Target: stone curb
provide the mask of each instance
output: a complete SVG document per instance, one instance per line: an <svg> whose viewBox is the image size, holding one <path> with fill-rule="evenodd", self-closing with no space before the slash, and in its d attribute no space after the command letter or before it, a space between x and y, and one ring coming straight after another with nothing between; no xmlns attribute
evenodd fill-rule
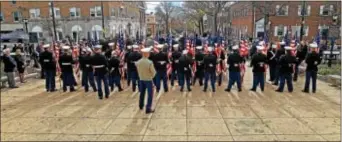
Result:
<svg viewBox="0 0 342 142"><path fill-rule="evenodd" d="M2 88L6 86L5 85L7 84L7 77L1 77L0 87ZM28 74L24 76L25 79L37 77L38 75L38 73L30 73L32 74ZM15 81L18 82L19 81L19 77L15 77Z"/></svg>
<svg viewBox="0 0 342 142"><path fill-rule="evenodd" d="M335 75L322 75L318 74L317 77L320 80L331 84L335 86L341 87L341 76ZM303 66L299 66L299 71L300 73L304 73L306 68Z"/></svg>

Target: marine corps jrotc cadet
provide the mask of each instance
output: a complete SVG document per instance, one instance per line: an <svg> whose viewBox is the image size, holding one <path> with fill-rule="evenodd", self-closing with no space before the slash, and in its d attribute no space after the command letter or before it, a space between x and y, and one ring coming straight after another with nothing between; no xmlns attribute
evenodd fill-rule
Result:
<svg viewBox="0 0 342 142"><path fill-rule="evenodd" d="M123 90L121 86L121 77L120 68L122 68L122 65L120 65L120 60L118 56L119 53L115 51L112 51L112 56L109 61L108 67L109 71L109 86L111 87L111 91L115 90L114 89L115 86L116 86L118 87L118 91L121 92Z"/></svg>
<svg viewBox="0 0 342 142"><path fill-rule="evenodd" d="M191 81L191 76L192 72L191 70L191 66L193 63L192 58L188 56L188 52L187 50L183 50L182 55L179 59L179 63L178 70L177 70L179 74L178 78L180 83L180 91L183 92L185 82L186 82L188 91L190 92L191 90L190 86L191 84L190 79Z"/></svg>
<svg viewBox="0 0 342 142"><path fill-rule="evenodd" d="M199 83L201 87L203 85L204 71L204 54L202 50L204 48L201 46L196 46L197 52L196 50L195 57L196 70L195 74L194 79L192 83L194 83L191 85L195 85L196 84L196 80L199 79Z"/></svg>
<svg viewBox="0 0 342 142"><path fill-rule="evenodd" d="M204 65L205 75L204 90L202 91L206 92L207 90L209 78L210 78L210 82L212 91L214 92L216 91L215 87L216 77L216 67L218 62L217 57L213 52L214 51L213 47L208 47L208 55L204 57L204 61L203 63Z"/></svg>
<svg viewBox="0 0 342 142"><path fill-rule="evenodd" d="M217 49L215 50L219 50L220 55L216 55L219 57L217 57L218 59L218 63L221 69L221 71L218 75L218 86L221 86L223 78L223 74L224 64L225 57L224 48L223 48L220 46L215 48Z"/></svg>
<svg viewBox="0 0 342 142"><path fill-rule="evenodd" d="M172 72L171 73L171 86L174 86L174 81L177 76L178 79L178 73L177 69L179 65L179 59L181 56L181 52L179 50L179 44L175 44L174 46L173 44L174 51L172 53L170 61L171 61ZM180 84L179 81L179 79L176 80L178 80L178 84Z"/></svg>
<svg viewBox="0 0 342 142"><path fill-rule="evenodd" d="M287 46L285 46L286 54L281 56L278 63L280 66L279 71L280 79L280 83L279 88L275 91L279 92L283 92L284 86L286 81L289 93L290 92L294 91L293 90L292 78L293 68L296 62L296 57L292 55L291 50L295 49L294 48Z"/></svg>
<svg viewBox="0 0 342 142"><path fill-rule="evenodd" d="M251 89L249 90L254 91L256 91L258 85L260 84L260 87L261 91L264 91L265 81L265 72L267 60L267 56L266 55L262 53L264 49L264 47L262 46L257 46L257 53L253 55L250 66L253 67L253 85Z"/></svg>
<svg viewBox="0 0 342 142"><path fill-rule="evenodd" d="M296 63L294 75L293 81L297 81L299 70L299 65L305 60L308 50L307 46L303 40L299 46L296 47L298 47L296 55L296 58L298 62Z"/></svg>
<svg viewBox="0 0 342 142"><path fill-rule="evenodd" d="M138 72L140 85L140 93L139 106L140 110L142 110L144 106L145 96L146 89L147 90L148 96L146 108L146 114L151 113L155 112L154 111L152 108L153 94L153 84L152 80L156 74L156 72L153 64L151 60L148 59L150 51L152 47L148 47L150 48L143 48L141 51L143 55L144 56L135 63Z"/></svg>
<svg viewBox="0 0 342 142"><path fill-rule="evenodd" d="M280 48L277 49L275 58L277 62L276 69L275 78L273 84L274 85L278 85L280 79L280 75L279 70L280 72L280 67L279 60L280 62L280 57L285 54L285 43L286 42L282 41L278 43L280 44Z"/></svg>
<svg viewBox="0 0 342 142"><path fill-rule="evenodd" d="M276 50L277 46L276 44L272 44L271 48L272 46L272 48L268 50L267 55L267 63L269 67L269 72L270 76L269 74L270 78L269 81L273 82L275 79L276 74L276 70L277 62L275 56L276 58Z"/></svg>
<svg viewBox="0 0 342 142"><path fill-rule="evenodd" d="M44 68L45 79L45 83L46 91L49 92L49 91L52 92L56 91L55 84L56 68L56 64L55 60L51 51L49 51L50 45L51 44L45 44L44 46L43 44L44 51L40 54L40 58L39 59L42 64L41 63L43 70Z"/></svg>
<svg viewBox="0 0 342 142"><path fill-rule="evenodd" d="M139 60L142 56L140 52L139 54L139 50L138 46L134 46L133 48L133 52L132 52L129 54L127 62L128 62L128 63L127 67L129 71L129 75L131 79L132 83L132 89L134 93L136 90L136 86L138 85L139 87L139 82L138 84L139 78L136 66L135 67L135 62Z"/></svg>
<svg viewBox="0 0 342 142"><path fill-rule="evenodd" d="M138 45L135 45L131 46L127 46L126 52L124 56L125 56L124 59L124 60L126 67L127 70L126 71L127 85L128 86L130 86L131 80L130 73L129 75L130 72L128 66L128 59L129 55L132 51L132 47L134 46L134 47L138 48Z"/></svg>
<svg viewBox="0 0 342 142"><path fill-rule="evenodd" d="M112 51L114 51L114 47L115 43L114 42L110 42L111 43L108 43L109 48L108 48L106 52L105 50L105 56L108 61L110 60L112 55Z"/></svg>
<svg viewBox="0 0 342 142"><path fill-rule="evenodd" d="M304 90L302 90L302 92L307 93L309 93L310 79L312 79L312 92L315 93L316 91L316 85L317 73L318 69L317 66L321 63L321 59L317 50L318 50L318 46L317 43L312 43L308 46L310 46L310 51L311 51L307 56L305 60L305 61L307 65L306 72L305 83Z"/></svg>
<svg viewBox="0 0 342 142"><path fill-rule="evenodd" d="M70 55L70 47L68 46L64 46L61 48L65 51L64 52L61 57L60 55L59 62L61 68L63 84L63 91L66 92L67 90L67 86L71 87L70 88L70 92L76 91L75 90L74 85L75 85L73 73L73 67L74 61L72 57L72 55Z"/></svg>
<svg viewBox="0 0 342 142"><path fill-rule="evenodd" d="M228 63L229 69L229 80L227 88L225 90L226 92L230 92L232 86L235 82L237 83L238 91L240 92L242 91L241 86L241 81L240 66L243 62L244 60L240 55L238 49L239 51L239 49L238 45L236 45L232 47L233 53L228 56L227 65Z"/></svg>
<svg viewBox="0 0 342 142"><path fill-rule="evenodd" d="M100 45L96 45L94 48L95 54L93 55L91 63L94 70L95 71L94 74L96 78L96 79L98 94L99 99L103 99L102 82L104 85L105 97L108 98L110 93L108 83L108 63L106 57L103 55L101 50L102 46Z"/></svg>
<svg viewBox="0 0 342 142"><path fill-rule="evenodd" d="M167 71L167 64L169 63L168 56L165 52L162 51L164 46L164 45L161 44L157 46L159 52L154 55L153 59L155 64L154 65L155 68L157 73L155 77L156 77L155 83L156 87L157 94L160 90L161 82L162 79L163 83L164 91L167 92L168 92Z"/></svg>
<svg viewBox="0 0 342 142"><path fill-rule="evenodd" d="M85 92L88 92L89 90L89 83L93 89L94 93L95 91L96 93L97 89L95 85L94 75L92 65L91 67L92 58L91 53L92 55L92 51L89 47L85 49L86 53L79 58L80 65L82 72L82 85L84 86Z"/></svg>

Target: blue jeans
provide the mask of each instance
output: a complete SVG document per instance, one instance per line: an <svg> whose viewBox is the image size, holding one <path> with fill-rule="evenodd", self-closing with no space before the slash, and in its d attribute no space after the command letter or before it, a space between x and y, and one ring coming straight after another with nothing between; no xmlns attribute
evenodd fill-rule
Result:
<svg viewBox="0 0 342 142"><path fill-rule="evenodd" d="M171 86L174 86L174 81L177 76L178 76L178 72L175 70L174 69L171 73ZM178 80L178 84L181 84L179 82L179 78Z"/></svg>
<svg viewBox="0 0 342 142"><path fill-rule="evenodd" d="M164 91L168 91L167 78L167 72L165 71L157 71L156 76L156 86L157 92L159 92L161 84L161 80L163 80L163 83Z"/></svg>
<svg viewBox="0 0 342 142"><path fill-rule="evenodd" d="M254 72L253 75L253 85L252 89L255 90L256 90L258 85L260 84L260 87L262 91L264 90L265 80L264 76L265 78L264 72Z"/></svg>
<svg viewBox="0 0 342 142"><path fill-rule="evenodd" d="M130 71L129 74L130 77L132 82L132 90L135 92L137 84L139 88L139 77L137 71Z"/></svg>
<svg viewBox="0 0 342 142"><path fill-rule="evenodd" d="M204 87L204 91L206 91L207 90L209 78L210 78L211 85L213 93L214 91L215 93L215 87L216 77L216 73L214 72L205 72L205 78Z"/></svg>
<svg viewBox="0 0 342 142"><path fill-rule="evenodd" d="M121 89L121 85L120 80L121 82L121 77L120 76L116 76L110 75L109 80L109 85L113 91L115 86L119 87L119 89Z"/></svg>
<svg viewBox="0 0 342 142"><path fill-rule="evenodd" d="M241 76L240 72L235 72L229 71L229 80L227 89L230 90L236 81L239 90L241 90Z"/></svg>
<svg viewBox="0 0 342 142"><path fill-rule="evenodd" d="M190 83L191 76L183 72L178 72L178 78L180 83L181 89L182 90L183 90L185 82L186 81L188 91L189 89L190 91L190 87L191 81Z"/></svg>
<svg viewBox="0 0 342 142"><path fill-rule="evenodd" d="M55 85L55 71L53 70L45 70L45 82L46 90L48 91L52 91L56 90Z"/></svg>
<svg viewBox="0 0 342 142"><path fill-rule="evenodd" d="M278 89L281 93L283 90L285 85L285 81L286 81L289 93L290 92L294 91L293 90L292 78L292 74L290 73L281 73L280 76L280 84Z"/></svg>
<svg viewBox="0 0 342 142"><path fill-rule="evenodd" d="M95 92L97 90L95 84L94 73L92 72L87 71L83 71L82 74L82 84L85 88L85 91L88 92L89 88L89 83Z"/></svg>
<svg viewBox="0 0 342 142"><path fill-rule="evenodd" d="M63 87L63 91L67 91L67 86L71 87L70 88L70 91L74 91L75 80L72 72L64 72L62 73Z"/></svg>
<svg viewBox="0 0 342 142"><path fill-rule="evenodd" d="M310 81L311 78L312 80L312 90L315 94L316 90L316 87L317 73L316 71L306 71L305 81L305 85L304 89L305 91L309 91Z"/></svg>
<svg viewBox="0 0 342 142"><path fill-rule="evenodd" d="M148 95L148 99L146 107L146 110L151 110L153 98L153 94L152 81L144 81L140 80L139 84L140 84L139 90L140 92L139 107L142 108L143 108L145 99L145 94L147 88Z"/></svg>
<svg viewBox="0 0 342 142"><path fill-rule="evenodd" d="M109 89L108 82L108 78L106 74L100 74L96 76L96 79L98 91L98 95L101 99L103 97L102 84L102 80L104 84L105 97L106 95L108 98L109 94Z"/></svg>

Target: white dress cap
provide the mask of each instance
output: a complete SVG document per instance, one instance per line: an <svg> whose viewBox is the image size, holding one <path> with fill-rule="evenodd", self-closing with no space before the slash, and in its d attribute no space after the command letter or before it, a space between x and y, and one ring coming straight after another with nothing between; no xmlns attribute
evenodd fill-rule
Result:
<svg viewBox="0 0 342 142"><path fill-rule="evenodd" d="M112 42L107 44L110 46L114 46L114 43Z"/></svg>
<svg viewBox="0 0 342 142"><path fill-rule="evenodd" d="M204 47L201 46L196 46L196 49L200 50Z"/></svg>
<svg viewBox="0 0 342 142"><path fill-rule="evenodd" d="M43 48L49 48L50 46L50 44L47 44L43 45Z"/></svg>
<svg viewBox="0 0 342 142"><path fill-rule="evenodd" d="M151 48L145 48L141 49L141 52L146 53L151 51Z"/></svg>
<svg viewBox="0 0 342 142"><path fill-rule="evenodd" d="M257 49L260 50L264 50L264 46L257 46Z"/></svg>
<svg viewBox="0 0 342 142"><path fill-rule="evenodd" d="M70 46L63 46L62 49L67 50L71 49L70 48Z"/></svg>
<svg viewBox="0 0 342 142"><path fill-rule="evenodd" d="M239 46L237 45L235 45L231 48L234 50L240 49L239 48Z"/></svg>

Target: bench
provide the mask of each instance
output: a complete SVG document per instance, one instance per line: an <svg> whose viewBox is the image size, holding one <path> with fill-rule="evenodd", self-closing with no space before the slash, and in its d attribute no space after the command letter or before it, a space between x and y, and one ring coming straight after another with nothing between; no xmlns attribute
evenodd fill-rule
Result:
<svg viewBox="0 0 342 142"><path fill-rule="evenodd" d="M330 60L334 61L335 59L335 61L339 59L338 58L340 57L340 51L333 51L331 55L331 52L329 51L323 51L323 64ZM332 57L330 56L332 55Z"/></svg>

